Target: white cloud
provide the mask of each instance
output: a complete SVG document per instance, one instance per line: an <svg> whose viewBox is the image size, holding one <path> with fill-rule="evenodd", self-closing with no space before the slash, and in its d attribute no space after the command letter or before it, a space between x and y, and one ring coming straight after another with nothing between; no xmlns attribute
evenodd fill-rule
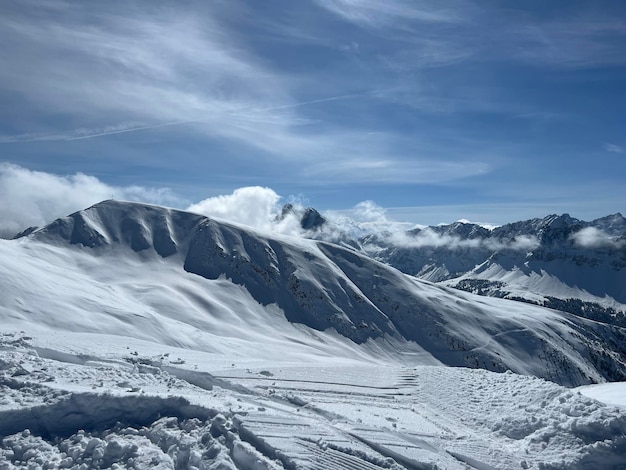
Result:
<svg viewBox="0 0 626 470"><path fill-rule="evenodd" d="M0 163L0 200L8 202L0 206L0 238L10 238L28 227L46 225L55 219L83 209L107 199L125 200L177 207L184 206L184 200L167 188L154 188L138 186L121 187L109 185L92 176L80 173L72 175L57 175L49 173L29 170L14 164ZM241 223L262 230L297 236L302 234L298 218L292 213L280 220L276 220L282 209L281 198L273 189L255 186L236 189L232 194L212 197L188 206L188 211Z"/></svg>
<svg viewBox="0 0 626 470"><path fill-rule="evenodd" d="M353 212L356 219L367 222L376 222L387 223L388 220L385 214L385 209L377 205L371 200L367 200L359 203L354 207Z"/></svg>
<svg viewBox="0 0 626 470"><path fill-rule="evenodd" d="M526 236L520 236L516 237L510 242L506 242L487 238L463 239L458 236L438 233L427 227L419 232L417 235L410 235L405 232L396 232L390 235L390 242L396 246L404 248L423 248L476 249L499 250L507 249L525 251L533 250L539 246L539 242L536 237Z"/></svg>
<svg viewBox="0 0 626 470"><path fill-rule="evenodd" d="M169 189L157 188L147 188L138 186L118 187L105 184L95 177L79 173L72 175L59 175L29 170L13 164L0 163L0 200L5 201L0 207L0 238L9 238L31 226L42 226L55 219L85 208L104 200L113 198L117 199L148 202L158 204L173 205L181 202Z"/></svg>
<svg viewBox="0 0 626 470"><path fill-rule="evenodd" d="M606 232L594 227L586 227L571 235L571 238L574 242L577 245L584 248L600 248L604 247L613 248L620 248L626 245L626 241L622 239L616 239L610 236Z"/></svg>
<svg viewBox="0 0 626 470"><path fill-rule="evenodd" d="M257 186L239 188L229 195L221 195L205 199L188 207L186 210L208 216L221 218L251 226L260 228L264 228L268 227L272 219L276 216L278 204L280 197L275 191L270 188Z"/></svg>
<svg viewBox="0 0 626 470"><path fill-rule="evenodd" d="M517 236L509 246L511 249L518 250L525 250L529 251L537 248L540 244L539 240L534 236L529 236L521 235Z"/></svg>
<svg viewBox="0 0 626 470"><path fill-rule="evenodd" d="M356 204L351 210L337 211L328 211L323 214L328 222L316 236L320 238L332 241L342 240L346 237L358 238L373 234L387 236L396 232L402 232L415 227L415 224L400 222L391 218L388 218L386 209L376 204L374 201L368 200Z"/></svg>
<svg viewBox="0 0 626 470"><path fill-rule="evenodd" d="M626 151L623 147L615 144L609 143L605 143L603 146L606 151L613 153L625 153Z"/></svg>
<svg viewBox="0 0 626 470"><path fill-rule="evenodd" d="M272 189L267 187L252 186L239 188L228 195L221 195L205 199L188 207L186 210L207 216L219 218L253 227L260 230L297 236L301 235L301 229L297 217L293 214L288 214L279 221L278 217L281 212L282 206L279 202L283 199Z"/></svg>

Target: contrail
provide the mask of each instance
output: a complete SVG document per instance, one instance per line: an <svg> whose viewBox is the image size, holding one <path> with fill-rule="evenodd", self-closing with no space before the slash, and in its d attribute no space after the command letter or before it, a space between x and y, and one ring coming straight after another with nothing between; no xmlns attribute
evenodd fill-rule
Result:
<svg viewBox="0 0 626 470"><path fill-rule="evenodd" d="M308 105L327 102L355 98L377 93L382 90L371 90L366 92L356 93L324 98L314 100L306 101L283 105L266 108L262 108L254 111L269 111L281 109L292 108Z"/></svg>
<svg viewBox="0 0 626 470"><path fill-rule="evenodd" d="M67 138L63 140L67 141L71 141L78 140L87 139L95 137L111 135L124 133L157 128L192 123L201 121L188 120L190 121L179 121L167 123L145 126L135 127L99 133L91 134L75 137Z"/></svg>

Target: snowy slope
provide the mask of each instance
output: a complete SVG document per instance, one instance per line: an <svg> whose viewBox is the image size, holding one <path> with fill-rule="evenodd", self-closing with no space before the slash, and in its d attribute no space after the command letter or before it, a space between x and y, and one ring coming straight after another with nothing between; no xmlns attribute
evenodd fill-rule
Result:
<svg viewBox="0 0 626 470"><path fill-rule="evenodd" d="M624 330L534 306L478 296L414 279L354 251L323 242L266 235L241 226L159 207L108 201L72 215L18 240L0 242L0 468L96 468L306 469L525 468L622 468L626 445L626 413L534 375L570 386L624 376ZM509 373L498 373L445 365L480 367Z"/></svg>

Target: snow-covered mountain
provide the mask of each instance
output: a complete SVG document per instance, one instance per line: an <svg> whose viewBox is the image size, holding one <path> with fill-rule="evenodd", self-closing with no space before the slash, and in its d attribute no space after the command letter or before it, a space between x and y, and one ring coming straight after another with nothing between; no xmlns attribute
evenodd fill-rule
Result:
<svg viewBox="0 0 626 470"><path fill-rule="evenodd" d="M626 336L621 329L532 306L495 299L481 299L469 294L413 278L353 250L325 242L263 234L245 227L192 214L146 205L108 201L58 220L22 239L24 249L43 243L67 250L72 244L82 257L97 258L108 257L109 262L119 263L119 256L145 262L148 270L156 260L170 269L177 268L212 281L228 281L227 286L240 286L262 308L279 309L290 323L304 325L318 331L333 330L349 340L361 344L369 340L388 339L413 347L433 363L483 368L496 371L510 370L545 378L566 385L573 385L626 378ZM206 302L208 317L214 313L209 300L188 297L184 288L176 292L185 303ZM151 302L149 292L143 292L141 296ZM218 287L207 283L212 294Z"/></svg>
<svg viewBox="0 0 626 470"><path fill-rule="evenodd" d="M620 467L626 447L626 414L557 385L573 386L626 378L626 332L623 328L524 303L479 296L409 276L354 249L320 241L267 234L237 224L155 206L107 200L14 240L0 240L0 438L0 464L30 467L90 466L133 468L355 468L551 468Z"/></svg>
<svg viewBox="0 0 626 470"><path fill-rule="evenodd" d="M587 222L576 219L565 214L513 223L491 229L475 224L461 222L412 230L404 234L371 235L360 240L364 251L406 273L478 294L519 300L547 306L596 320L626 326L626 220L620 213Z"/></svg>

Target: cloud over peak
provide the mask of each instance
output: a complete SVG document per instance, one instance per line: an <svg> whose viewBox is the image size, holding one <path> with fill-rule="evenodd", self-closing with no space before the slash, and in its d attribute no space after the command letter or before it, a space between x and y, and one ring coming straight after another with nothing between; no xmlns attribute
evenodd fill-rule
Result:
<svg viewBox="0 0 626 470"><path fill-rule="evenodd" d="M271 188L256 186L237 188L231 194L211 197L191 205L185 210L211 217L215 217L260 228L266 228L277 213L277 206L280 196Z"/></svg>
<svg viewBox="0 0 626 470"><path fill-rule="evenodd" d="M150 188L138 186L116 187L102 182L98 178L80 173L69 175L57 175L49 173L29 170L13 164L0 163L0 200L7 202L0 205L0 238L9 238L28 227L45 225L55 219L85 208L106 199L116 199L145 202L166 205L178 205L182 201L168 188Z"/></svg>

